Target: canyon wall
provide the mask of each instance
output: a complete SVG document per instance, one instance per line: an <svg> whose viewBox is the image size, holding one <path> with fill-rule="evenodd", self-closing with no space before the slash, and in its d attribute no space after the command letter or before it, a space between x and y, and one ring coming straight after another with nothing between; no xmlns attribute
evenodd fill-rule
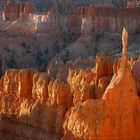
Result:
<svg viewBox="0 0 140 140"><path fill-rule="evenodd" d="M79 16L75 13L70 13L69 15L65 16L61 15L57 13L53 10L49 10L47 13L31 14L30 13L29 18L30 22L33 22L36 26L37 33L38 32L42 33L49 32L53 32L57 31L62 32L80 32L81 20Z"/></svg>
<svg viewBox="0 0 140 140"><path fill-rule="evenodd" d="M49 15L49 13L49 12L45 14L48 15L45 21L43 23L42 21L38 19L39 22L37 23L38 31L43 32L45 32L51 30L55 30L61 28L67 29L71 29L73 28L78 31L81 30L81 35L86 36L86 35L90 35L94 30L95 29L99 29L104 31L113 32L121 32L122 28L125 26L129 32L130 33L134 33L139 29L140 23L139 25L140 16L140 12L139 8L117 8L119 9L112 7L99 6L97 7L78 7L76 11L71 14L71 12L69 15L65 16L59 15L58 13ZM81 26L81 29L79 29L79 26ZM42 19L43 16L39 18Z"/></svg>
<svg viewBox="0 0 140 140"><path fill-rule="evenodd" d="M17 3L13 3L9 1L5 6L3 13L3 19L6 20L15 20L19 18L23 18L24 16L24 18L28 17L29 13L33 13L34 12L34 8L33 4L25 3L20 3L22 2Z"/></svg>
<svg viewBox="0 0 140 140"><path fill-rule="evenodd" d="M127 2L127 7L129 8L140 7L140 2Z"/></svg>
<svg viewBox="0 0 140 140"><path fill-rule="evenodd" d="M93 29L98 29L110 32L121 32L122 28L125 26L129 32L129 33L133 33L137 31L139 29L140 25L139 20L140 22L140 11L139 7L127 8L117 8L111 7L100 6L96 7L79 7L77 10L78 14L82 16L80 17L84 17L87 18L87 22L88 22L88 18L92 18L92 21L89 22L92 24L92 28L90 25L88 29L85 27L86 28L81 28L81 31L83 35L87 33L88 35L88 33L92 32ZM90 32L89 31L90 29Z"/></svg>
<svg viewBox="0 0 140 140"><path fill-rule="evenodd" d="M36 24L35 29L39 31L40 32L47 32L63 28L66 30L73 28L79 32L80 31L82 36L89 35L90 35L94 29L98 29L110 32L121 32L122 28L125 26L129 32L130 33L135 33L138 29L139 31L140 23L139 24L140 17L140 11L139 6L130 6L133 4L129 2L128 7L130 8L117 8L106 6L97 6L81 7L77 7L77 9L76 10L72 10L68 12L68 15L64 15L60 14L57 10L52 10L51 8L48 12L42 13L36 13L34 9L34 5L33 4L25 3L18 3L14 4L9 2L6 6L4 11L3 14L3 19L6 20L15 20L19 18L26 19ZM79 26L81 26L81 29L79 29Z"/></svg>

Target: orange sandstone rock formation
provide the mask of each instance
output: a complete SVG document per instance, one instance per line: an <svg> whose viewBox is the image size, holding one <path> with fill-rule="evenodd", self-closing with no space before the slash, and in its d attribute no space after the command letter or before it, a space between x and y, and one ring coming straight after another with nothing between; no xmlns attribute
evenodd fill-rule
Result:
<svg viewBox="0 0 140 140"><path fill-rule="evenodd" d="M29 14L34 12L34 6L32 4L26 3L24 4L20 2L21 3L16 3L8 2L6 6L5 7L3 14L4 21L5 20L15 20L21 17L22 18L24 17L25 18L29 16Z"/></svg>
<svg viewBox="0 0 140 140"><path fill-rule="evenodd" d="M102 140L112 139L119 140L136 140L140 140L140 102L138 94L139 92L139 58L137 61L128 59L126 53L128 45L127 43L128 37L128 32L124 29L122 35L122 42L123 46L122 57L113 64L112 58L99 55L96 58L96 66L88 69L83 67L84 68L79 69L75 66L83 64L81 60L74 63L69 71L65 76L65 80L62 80L61 76L57 74L57 77L50 77L52 68L49 68L48 72L40 73L33 69L25 70L7 70L0 80L0 139L5 140L53 140L95 140L93 139ZM62 73L66 71L61 69ZM83 62L85 66L87 62ZM113 73L113 66L114 68L114 76ZM90 61L89 64L94 62Z"/></svg>
<svg viewBox="0 0 140 140"><path fill-rule="evenodd" d="M140 7L140 2L127 2L127 8L129 8Z"/></svg>
<svg viewBox="0 0 140 140"><path fill-rule="evenodd" d="M34 12L35 10L35 9L33 5L29 3L25 3L24 5L23 14L24 17L28 17L29 14Z"/></svg>
<svg viewBox="0 0 140 140"><path fill-rule="evenodd" d="M131 68L126 57L122 57L120 66L118 70L114 75L110 83L106 89L102 98L102 100L88 100L82 103L80 103L75 106L69 110L66 116L66 119L63 126L64 128L64 136L62 140L72 139L73 140L87 140L96 139L100 140L113 139L119 140L120 139L139 139L140 137L139 130L140 132L140 120L138 119L140 116L139 112L140 108L140 101L137 95L136 84L131 72ZM127 33L124 29L123 34L123 38L122 36L124 46L122 47L126 47L127 43L125 39L127 38Z"/></svg>
<svg viewBox="0 0 140 140"><path fill-rule="evenodd" d="M36 71L32 70L10 70L5 73L4 77L2 77L1 82L0 106L0 113L1 121L0 123L5 125L0 125L0 131L1 135L9 135L13 136L13 139L21 139L23 138L32 140L35 139L41 140L40 139L46 140L44 139L52 139L56 140L60 138L62 134L62 127L64 116L67 109L71 106L72 100L70 91L70 87L61 81L59 80L51 81L48 86L49 81L49 77L44 74L40 74ZM14 127L14 129L10 131L9 127ZM37 134L33 134L34 131L37 131ZM10 140L10 136L6 139ZM29 131L27 133L26 127Z"/></svg>
<svg viewBox="0 0 140 140"><path fill-rule="evenodd" d="M100 55L97 55L96 60L96 65L93 69L89 70L82 70L76 71L78 70L70 70L68 76L68 81L70 85L71 89L71 91L73 94L73 101L74 105L75 105L80 102L86 101L88 99L92 99L101 98L104 92L110 81L112 76L113 70L112 71L113 63L112 58L108 57L104 57Z"/></svg>
<svg viewBox="0 0 140 140"><path fill-rule="evenodd" d="M92 26L89 26L89 30L91 31L91 29L99 29L111 32L121 32L121 31L124 25L131 34L132 31L132 33L136 31L139 28L140 12L139 8L136 7L132 8L117 8L105 6L96 6L94 7L81 7L77 8L77 13L78 11L79 15L88 19L88 18L92 18L92 20L93 28L90 27ZM88 20L87 21L88 23Z"/></svg>
<svg viewBox="0 0 140 140"><path fill-rule="evenodd" d="M117 8L106 6L101 6L77 7L77 10L73 11L70 11L68 15L62 15L56 10L49 10L49 12L38 14L35 13L35 9L33 4L25 3L26 4L20 3L15 3L17 4L9 3L8 3L5 8L3 14L4 19L7 20L16 20L20 17L22 19L28 19L26 20L33 19L29 22L34 22L36 19L36 29L40 32L54 31L63 28L69 31L70 30L74 31L81 32L81 35L90 35L94 29L99 29L111 32L121 32L121 31L124 25L125 26L129 32L133 33L136 32L139 27L140 13L140 11L138 7L130 8ZM37 15L35 16L35 20L33 20L34 15Z"/></svg>

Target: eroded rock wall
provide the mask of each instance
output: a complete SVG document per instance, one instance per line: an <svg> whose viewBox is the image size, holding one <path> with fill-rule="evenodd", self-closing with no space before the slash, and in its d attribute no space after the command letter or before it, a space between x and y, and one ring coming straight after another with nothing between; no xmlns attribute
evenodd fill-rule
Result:
<svg viewBox="0 0 140 140"><path fill-rule="evenodd" d="M35 10L33 9L35 9L33 5L34 4L24 3L20 3L22 2L17 3L13 3L9 1L5 6L3 13L3 19L6 20L15 20L19 18L27 18L29 14L34 12Z"/></svg>
<svg viewBox="0 0 140 140"><path fill-rule="evenodd" d="M69 29L72 30L72 29L78 32L81 32L81 35L88 35L92 33L94 29L98 29L110 32L121 32L122 28L125 26L130 33L134 33L139 29L140 23L139 25L140 15L139 17L140 13L139 7L136 6L131 8L118 8L106 6L90 6L86 7L86 6L82 7L78 7L76 8L78 9L69 11L67 15L64 15L58 12L55 8L54 10L51 9L47 11L49 12L36 13L35 9L33 4L25 3L24 4L20 3L15 4L13 3L8 3L5 8L4 12L3 13L3 18L6 20L16 20L20 17L21 19L28 20L31 22L36 23L36 27L34 28L40 32L46 32L62 30L63 28L68 31Z"/></svg>
<svg viewBox="0 0 140 140"><path fill-rule="evenodd" d="M88 35L94 28L95 29L99 29L111 32L121 32L122 28L125 26L130 33L136 32L137 29L139 29L140 12L139 7L127 8L117 8L111 7L100 6L96 7L79 7L77 10L77 11L80 15L85 17L87 18L86 22L88 22L89 17L90 18L93 20L89 23L92 23L92 29L90 25L88 29L85 25L85 28L82 28L83 35L84 35L86 31ZM90 32L89 31L90 29Z"/></svg>
<svg viewBox="0 0 140 140"><path fill-rule="evenodd" d="M0 126L1 132L1 139L3 135L7 135L7 138L4 139L21 139L32 140L36 139L41 140L52 139L56 140L60 138L62 134L62 126L65 114L67 110L72 104L72 99L69 85L65 83L58 79L50 81L49 77L44 73L39 73L33 70L10 70L5 73L5 76L1 78L1 92L0 96L1 108L0 114L1 118L1 122ZM9 129L13 127L15 129ZM12 137L8 137L9 134ZM36 134L33 133L36 132Z"/></svg>

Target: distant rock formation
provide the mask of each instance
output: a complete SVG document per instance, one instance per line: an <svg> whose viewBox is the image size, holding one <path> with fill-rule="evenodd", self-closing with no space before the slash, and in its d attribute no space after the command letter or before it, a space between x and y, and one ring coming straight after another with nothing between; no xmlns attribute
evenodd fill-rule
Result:
<svg viewBox="0 0 140 140"><path fill-rule="evenodd" d="M124 25L130 33L137 32L135 31L139 28L140 12L139 8L136 7L132 8L117 8L105 6L98 6L96 7L80 7L77 9L79 14L82 16L87 17L87 22L89 23L88 20L89 18L93 20L90 20L90 23L92 23L92 29L90 25L89 26L89 28L82 28L83 30L84 33L86 29L88 34L89 31L89 33L92 32L93 29L98 29L111 32L121 32L121 31ZM84 23L86 23L86 19L85 18Z"/></svg>
<svg viewBox="0 0 140 140"><path fill-rule="evenodd" d="M74 9L69 9L65 15L59 12L59 10L52 8L45 12L40 13L36 13L35 9L34 4L28 3L20 3L22 2L16 3L8 2L5 7L4 11L3 12L3 19L7 21L8 20L16 20L20 18L21 19L25 22L35 23L35 30L39 32L49 32L57 29L58 30L62 28L66 29L64 30L70 30L68 29L74 28L74 30L79 30L76 32L81 32L81 35L90 35L93 31L94 29L98 29L110 32L121 32L121 31L124 25L130 33L132 33L136 32L139 28L140 24L139 25L140 15L139 17L140 13L139 7L135 6L128 6L132 8L117 8L110 6L78 6ZM128 5L134 5L134 3L128 3ZM82 29L79 29L79 25L80 27Z"/></svg>
<svg viewBox="0 0 140 140"><path fill-rule="evenodd" d="M110 32L121 32L121 31L124 25L130 33L135 33L137 29L139 29L140 12L139 8L135 7L136 8L118 8L102 6L95 7L89 6L91 7L78 7L76 11L74 11L71 15L71 13L65 16L63 16L59 14L54 11L51 11L51 10L44 14L36 15L36 21L39 21L35 24L37 24L37 28L39 32L45 32L49 31L54 30L62 28L69 29L73 28L81 32L81 35L89 35L96 29L98 29ZM80 27L82 29L79 29L79 25Z"/></svg>
<svg viewBox="0 0 140 140"><path fill-rule="evenodd" d="M127 8L129 8L140 7L140 2L127 2Z"/></svg>
<svg viewBox="0 0 140 140"><path fill-rule="evenodd" d="M17 2L19 3L14 3L10 1L9 0L5 6L3 13L3 19L6 20L15 20L19 18L25 18L29 16L29 14L35 12L35 8L34 8L33 4L25 3Z"/></svg>

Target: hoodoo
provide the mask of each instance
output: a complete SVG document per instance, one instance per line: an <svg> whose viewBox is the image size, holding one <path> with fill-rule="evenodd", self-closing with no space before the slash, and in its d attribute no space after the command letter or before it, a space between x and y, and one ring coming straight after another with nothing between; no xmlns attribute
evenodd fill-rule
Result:
<svg viewBox="0 0 140 140"><path fill-rule="evenodd" d="M97 140L116 139L116 140L123 139L139 139L140 137L139 131L140 129L139 124L139 120L140 114L138 113L140 109L140 102L137 93L135 80L133 78L131 71L130 65L128 62L127 55L126 57L127 44L128 34L126 30L124 28L122 35L123 48L121 60L119 69L118 69L117 73L114 74L110 83L106 89L102 98L103 99L96 100L96 101L91 99L86 101L82 103L80 103L75 106L67 113L65 121L63 126L64 126L64 134L63 140L71 139L76 140L80 140L80 139L84 140L99 139Z"/></svg>

